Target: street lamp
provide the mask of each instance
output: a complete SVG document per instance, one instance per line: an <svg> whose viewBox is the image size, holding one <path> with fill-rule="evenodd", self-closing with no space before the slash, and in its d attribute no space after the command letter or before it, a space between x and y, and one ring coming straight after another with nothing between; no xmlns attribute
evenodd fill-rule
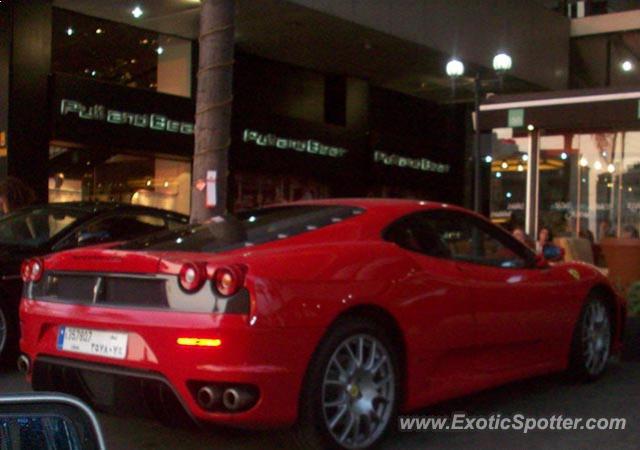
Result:
<svg viewBox="0 0 640 450"><path fill-rule="evenodd" d="M493 67L495 71L499 73L507 71L511 69L512 65L512 58L508 54L504 53L498 53L493 59Z"/></svg>
<svg viewBox="0 0 640 450"><path fill-rule="evenodd" d="M480 129L480 99L482 88L482 81L497 81L495 80L482 80L479 70L477 71L474 78L474 103L475 125L473 150L474 172L474 202L473 200L474 211L481 213L481 168L480 145L481 136ZM512 68L512 58L504 52L500 52L493 57L493 68L497 75L501 89L504 74ZM453 86L455 90L455 80L464 74L464 65L460 60L453 58L446 64L446 73L452 80ZM487 158L487 161L492 161Z"/></svg>
<svg viewBox="0 0 640 450"><path fill-rule="evenodd" d="M452 97L455 97L455 80L464 74L464 64L457 59L453 58L447 63L446 67L446 71L447 75L451 78L451 91Z"/></svg>
<svg viewBox="0 0 640 450"><path fill-rule="evenodd" d="M446 71L447 75L453 78L456 78L464 74L464 64L460 61L454 58L449 61L446 66Z"/></svg>
<svg viewBox="0 0 640 450"><path fill-rule="evenodd" d="M512 68L512 58L508 54L501 52L494 56L493 61L493 66L494 70L498 76L500 91L503 87L503 78L504 74Z"/></svg>

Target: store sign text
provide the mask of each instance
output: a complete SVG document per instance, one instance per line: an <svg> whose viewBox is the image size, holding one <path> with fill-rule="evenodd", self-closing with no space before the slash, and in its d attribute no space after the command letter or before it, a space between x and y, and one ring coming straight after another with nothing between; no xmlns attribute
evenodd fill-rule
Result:
<svg viewBox="0 0 640 450"><path fill-rule="evenodd" d="M373 156L375 162L379 162L388 165L404 168L409 168L428 172L447 173L450 171L450 165L448 164L437 163L425 158L413 158L405 157L395 154L388 154L384 152L376 150Z"/></svg>
<svg viewBox="0 0 640 450"><path fill-rule="evenodd" d="M266 134L250 129L245 129L243 133L243 142L252 143L262 147L272 147L285 150L287 149L322 156L326 156L336 158L344 157L349 150L339 147L335 147L323 144L320 142L312 139L302 140L280 137L270 133Z"/></svg>
<svg viewBox="0 0 640 450"><path fill-rule="evenodd" d="M63 99L60 104L60 113L63 117L68 114L77 114L78 117L85 120L90 120L105 121L112 124L121 125L128 125L140 128L146 128L157 131L176 133L191 135L194 133L194 124L189 122L183 122L169 119L166 115L152 113L150 114L144 114L108 109L102 105L87 106L80 102L67 99Z"/></svg>

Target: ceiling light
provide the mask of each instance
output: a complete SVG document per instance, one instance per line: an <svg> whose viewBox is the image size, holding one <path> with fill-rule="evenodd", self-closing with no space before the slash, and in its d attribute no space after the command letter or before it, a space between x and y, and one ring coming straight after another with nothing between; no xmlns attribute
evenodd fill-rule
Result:
<svg viewBox="0 0 640 450"><path fill-rule="evenodd" d="M131 12L134 18L138 19L139 18L144 14L143 10L139 7L141 6L136 6Z"/></svg>
<svg viewBox="0 0 640 450"><path fill-rule="evenodd" d="M602 163L600 161L596 161L594 164L594 169L598 171L602 169Z"/></svg>
<svg viewBox="0 0 640 450"><path fill-rule="evenodd" d="M608 163L607 170L610 174L611 173L615 172L615 168L614 164L610 163L609 165Z"/></svg>
<svg viewBox="0 0 640 450"><path fill-rule="evenodd" d="M589 165L587 164L589 164L587 159L583 157L580 160L580 166L585 167Z"/></svg>
<svg viewBox="0 0 640 450"><path fill-rule="evenodd" d="M156 49L156 51L158 55L162 55L164 52L164 48L160 46Z"/></svg>
<svg viewBox="0 0 640 450"><path fill-rule="evenodd" d="M529 160L529 158L528 154L523 154L522 157L522 161L526 161L525 162Z"/></svg>
<svg viewBox="0 0 640 450"><path fill-rule="evenodd" d="M502 173L500 172L496 172L496 178L500 178L502 177Z"/></svg>
<svg viewBox="0 0 640 450"><path fill-rule="evenodd" d="M91 73L91 75L95 77L97 74L96 70L92 70Z"/></svg>
<svg viewBox="0 0 640 450"><path fill-rule="evenodd" d="M72 27L68 27L66 31L66 33L68 36L72 36L74 33L74 29Z"/></svg>
<svg viewBox="0 0 640 450"><path fill-rule="evenodd" d="M562 160L566 160L568 158L568 154L566 152L562 152L560 156L560 157Z"/></svg>
<svg viewBox="0 0 640 450"><path fill-rule="evenodd" d="M101 28L97 28L95 31L96 34L103 34L104 32L105 31Z"/></svg>
<svg viewBox="0 0 640 450"><path fill-rule="evenodd" d="M493 159L492 158L490 155L487 155L485 158L485 162L487 163L491 163Z"/></svg>
<svg viewBox="0 0 640 450"><path fill-rule="evenodd" d="M633 70L634 68L634 64L629 60L625 60L621 65L622 70L625 72L629 72Z"/></svg>
<svg viewBox="0 0 640 450"><path fill-rule="evenodd" d="M501 165L502 169L506 169L508 168L508 164L506 161L504 163L503 161Z"/></svg>
<svg viewBox="0 0 640 450"><path fill-rule="evenodd" d="M517 170L520 172L524 171L524 166L520 164L517 166Z"/></svg>
<svg viewBox="0 0 640 450"><path fill-rule="evenodd" d="M527 127L528 131L533 131L535 129L534 125L530 124Z"/></svg>

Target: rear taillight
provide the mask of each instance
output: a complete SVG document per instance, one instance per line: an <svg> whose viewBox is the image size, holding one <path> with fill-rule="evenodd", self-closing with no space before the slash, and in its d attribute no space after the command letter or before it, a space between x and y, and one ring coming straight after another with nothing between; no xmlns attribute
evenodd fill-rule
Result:
<svg viewBox="0 0 640 450"><path fill-rule="evenodd" d="M21 266L21 277L23 281L25 283L30 281L31 271L31 260L24 260Z"/></svg>
<svg viewBox="0 0 640 450"><path fill-rule="evenodd" d="M240 266L232 265L234 266L226 266L217 268L214 274L213 282L215 289L220 295L228 297L233 295L239 291L243 287L245 278L245 269Z"/></svg>
<svg viewBox="0 0 640 450"><path fill-rule="evenodd" d="M39 281L42 277L44 272L44 261L40 258L32 258L23 262L21 268L21 275L23 282L35 282Z"/></svg>
<svg viewBox="0 0 640 450"><path fill-rule="evenodd" d="M179 283L182 289L191 293L195 292L201 288L206 279L206 271L197 265L192 263L185 263L182 267L179 274Z"/></svg>

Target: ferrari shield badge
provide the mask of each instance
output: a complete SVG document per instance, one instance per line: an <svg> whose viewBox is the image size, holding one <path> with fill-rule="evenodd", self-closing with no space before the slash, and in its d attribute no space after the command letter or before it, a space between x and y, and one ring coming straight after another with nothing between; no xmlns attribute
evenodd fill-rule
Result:
<svg viewBox="0 0 640 450"><path fill-rule="evenodd" d="M581 276L578 270L571 268L573 269L568 269L568 272L574 279L579 280Z"/></svg>

